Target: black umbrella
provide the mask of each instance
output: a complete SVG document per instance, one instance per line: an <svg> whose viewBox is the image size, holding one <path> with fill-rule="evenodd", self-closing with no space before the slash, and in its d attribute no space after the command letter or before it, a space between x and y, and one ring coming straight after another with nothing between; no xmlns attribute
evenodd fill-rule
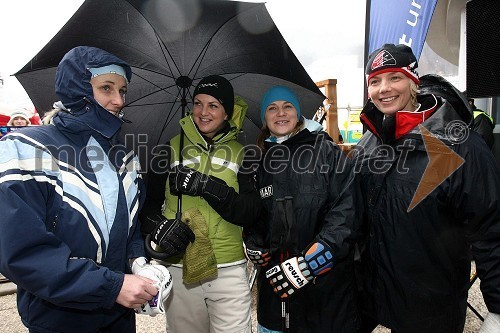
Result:
<svg viewBox="0 0 500 333"><path fill-rule="evenodd" d="M216 74L224 76L231 81L237 95L241 96L250 105L239 140L245 144L254 144L261 125L259 101L262 95L270 86L279 84L293 88L300 100L302 113L307 117L312 117L325 98L306 72L278 30L263 3L255 3L215 0L86 0L74 15L43 49L15 75L29 95L40 114L51 109L52 103L57 100L54 90L55 69L65 53L75 46L84 45L99 47L118 56L130 64L134 73L124 109L126 119L131 122L123 127L123 133L148 134L147 140L138 138L132 145L137 150L143 166L148 166L147 160L154 145L165 143L180 131L178 120L191 106L192 92L198 80L207 75ZM146 142L148 149L137 149L138 144Z"/></svg>

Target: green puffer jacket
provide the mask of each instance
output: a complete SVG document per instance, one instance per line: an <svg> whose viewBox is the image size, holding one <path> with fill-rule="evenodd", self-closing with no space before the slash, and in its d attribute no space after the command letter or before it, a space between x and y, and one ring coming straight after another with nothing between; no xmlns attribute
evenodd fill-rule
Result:
<svg viewBox="0 0 500 333"><path fill-rule="evenodd" d="M243 160L244 152L244 147L236 140L248 106L242 99L235 96L235 110L229 124L230 128L227 132L215 135L213 144L208 144L198 131L191 116L186 117L180 120L184 135L182 164L208 175L212 175L225 181L227 185L232 187L238 192L239 188L237 174ZM245 260L242 244L242 228L223 219L208 203L202 196L182 195L182 212L196 206L208 222L209 236L216 258L218 265L242 262ZM175 218L178 200L176 195L171 194L167 181L165 197L166 201L164 216L170 219ZM179 163L180 134L170 141L171 152L170 159L171 168ZM172 264L182 264L182 256L175 256L166 261Z"/></svg>

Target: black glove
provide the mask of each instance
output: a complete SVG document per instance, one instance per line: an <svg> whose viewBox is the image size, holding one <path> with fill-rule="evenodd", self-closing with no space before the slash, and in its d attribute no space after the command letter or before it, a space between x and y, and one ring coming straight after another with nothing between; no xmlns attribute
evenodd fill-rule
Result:
<svg viewBox="0 0 500 333"><path fill-rule="evenodd" d="M271 258L270 250L264 247L262 237L256 234L251 234L249 235L245 233L243 235L243 244L245 252L245 256L254 264L260 266L266 266Z"/></svg>
<svg viewBox="0 0 500 333"><path fill-rule="evenodd" d="M206 175L188 167L177 165L171 171L169 175L170 193L176 194L180 193L195 196L203 196L208 195L220 201L222 201L226 199L229 193L229 188L224 181L216 177Z"/></svg>
<svg viewBox="0 0 500 333"><path fill-rule="evenodd" d="M152 239L153 242L160 246L165 253L170 256L180 253L184 253L190 242L194 242L195 238L194 234L187 224L177 219L172 219L170 220L161 215L161 221L156 225L151 233Z"/></svg>

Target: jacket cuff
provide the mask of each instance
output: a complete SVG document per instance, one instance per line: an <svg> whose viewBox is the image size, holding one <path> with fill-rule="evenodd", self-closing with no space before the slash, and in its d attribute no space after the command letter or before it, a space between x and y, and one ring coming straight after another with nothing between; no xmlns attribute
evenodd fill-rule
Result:
<svg viewBox="0 0 500 333"><path fill-rule="evenodd" d="M112 308L115 304L118 296L123 285L124 279L124 274L110 271L111 285L111 289L109 293L109 296L104 305L104 308L108 309Z"/></svg>

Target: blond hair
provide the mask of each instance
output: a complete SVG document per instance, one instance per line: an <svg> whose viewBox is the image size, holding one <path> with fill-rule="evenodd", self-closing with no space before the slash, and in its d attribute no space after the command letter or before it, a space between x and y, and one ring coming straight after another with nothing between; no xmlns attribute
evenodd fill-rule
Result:
<svg viewBox="0 0 500 333"><path fill-rule="evenodd" d="M418 107L417 96L417 95L419 91L419 87L414 81L410 79L410 100L411 104L415 107Z"/></svg>

